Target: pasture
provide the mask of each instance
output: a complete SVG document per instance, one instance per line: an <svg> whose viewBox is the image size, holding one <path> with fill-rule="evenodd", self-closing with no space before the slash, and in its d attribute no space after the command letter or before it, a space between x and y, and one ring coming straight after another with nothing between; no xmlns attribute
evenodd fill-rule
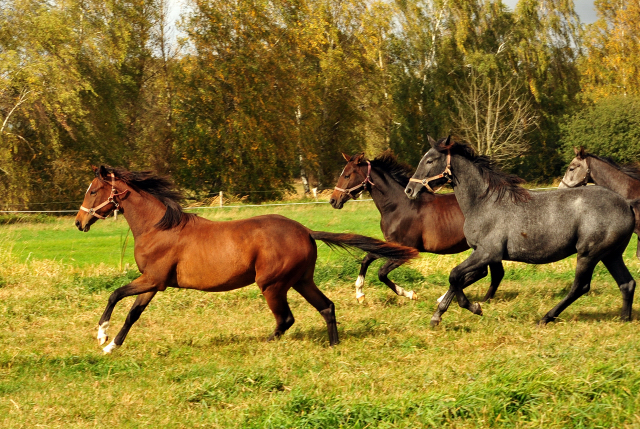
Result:
<svg viewBox="0 0 640 429"><path fill-rule="evenodd" d="M275 321L256 286L219 294L170 289L157 295L130 333L122 348L105 357L96 341L97 323L111 291L137 277L131 241L121 259L121 245L128 229L124 219L100 221L85 235L73 227L70 216L45 223L22 223L0 226L0 426L6 428L58 427L69 428L98 427L318 428L513 427L640 427L640 342L637 299L631 324L618 321L621 299L617 286L601 264L595 270L591 291L563 312L558 322L539 329L536 322L565 295L572 282L576 256L544 267L505 262L506 276L492 303L482 303L484 316L477 317L453 303L438 329L428 326L437 298L446 290L449 271L467 255L440 256L427 254L390 274L400 286L417 291L417 302L397 297L375 278L380 262L372 264L365 284L366 302L357 304L353 285L360 265L355 255L333 251L320 242L315 282L335 302L341 343L330 349L323 318L292 289L288 296L296 322L280 341L266 343ZM381 238L378 212L371 202L349 202L340 212L326 205L205 210L201 215L214 220L228 220L269 213L283 214L315 230L357 233ZM116 334L134 298L130 297L115 307L110 335ZM640 281L640 263L635 259L636 239L634 235L624 258L634 278ZM482 297L490 281L484 279L467 289L473 301Z"/></svg>

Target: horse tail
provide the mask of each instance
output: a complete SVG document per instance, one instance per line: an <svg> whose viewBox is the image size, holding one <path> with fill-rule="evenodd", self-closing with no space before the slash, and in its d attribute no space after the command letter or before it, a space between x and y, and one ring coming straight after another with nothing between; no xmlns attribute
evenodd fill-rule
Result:
<svg viewBox="0 0 640 429"><path fill-rule="evenodd" d="M356 248L372 254L378 258L384 258L394 260L400 265L418 256L419 253L417 249L379 240L369 237L355 234L339 233L334 233L318 231L310 231L310 235L313 239L322 241L332 248L352 249Z"/></svg>
<svg viewBox="0 0 640 429"><path fill-rule="evenodd" d="M634 231L638 237L638 245L636 253L636 257L640 260L640 199L633 200L627 200L634 214L635 222L635 226Z"/></svg>

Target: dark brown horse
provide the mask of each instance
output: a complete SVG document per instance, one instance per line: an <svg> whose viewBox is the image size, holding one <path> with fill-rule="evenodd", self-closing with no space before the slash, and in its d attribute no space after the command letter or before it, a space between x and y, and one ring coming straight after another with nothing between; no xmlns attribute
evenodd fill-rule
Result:
<svg viewBox="0 0 640 429"><path fill-rule="evenodd" d="M113 309L120 300L128 296L138 295L122 328L113 341L104 348L104 353L109 353L122 344L128 332L157 292L170 287L194 289L213 292L228 291L257 283L276 319L277 327L269 339L279 338L295 322L287 301L287 292L292 287L320 312L327 324L330 346L338 343L334 304L318 289L313 280L317 251L315 240L321 240L331 246L359 248L380 257L393 259L395 264L401 264L416 256L417 252L413 249L353 234L340 234L312 231L297 222L278 215L269 215L228 222L213 222L191 214L183 213L178 202L182 198L169 180L149 172L133 172L104 166L94 170L96 176L87 190L81 210L77 214L75 224L82 231L88 232L91 225L100 218L104 218L117 208L125 216L135 239L135 260L142 275L131 283L113 291L99 323L98 339L101 345L108 341L107 330Z"/></svg>
<svg viewBox="0 0 640 429"><path fill-rule="evenodd" d="M588 153L582 148L574 148L575 157L571 162L558 188L573 188L586 185L592 183L609 189L621 195L628 200L634 200L640 198L640 169L633 166L625 166L617 164L613 160ZM636 227L634 232L638 235L638 246L636 255L640 260L640 218L636 222ZM640 215L636 212L636 216Z"/></svg>
<svg viewBox="0 0 640 429"><path fill-rule="evenodd" d="M406 199L405 188L408 184L412 168L397 161L392 152L388 151L370 161L361 154L351 156L343 154L347 164L338 180L336 187L331 196L330 203L334 208L339 209L351 198L355 198L364 191L368 191L381 215L380 227L386 240L414 248L421 252L440 254L455 254L470 249L463 231L464 217L454 194L421 193L416 200ZM396 261L389 260L379 269L378 278L398 295L416 299L416 294L412 291L406 291L388 278L388 274L399 266ZM360 273L356 282L356 297L361 303L364 299L362 288L367 270L370 264L379 257L374 254L368 254L362 261ZM490 265L492 279L491 285L485 296L485 301L493 297L504 275L504 270L500 261ZM475 281L486 276L488 271L485 267L474 280Z"/></svg>

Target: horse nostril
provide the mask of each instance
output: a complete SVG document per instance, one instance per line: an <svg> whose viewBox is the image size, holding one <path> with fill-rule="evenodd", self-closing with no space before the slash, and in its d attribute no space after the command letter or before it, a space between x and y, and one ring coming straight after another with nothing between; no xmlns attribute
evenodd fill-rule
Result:
<svg viewBox="0 0 640 429"><path fill-rule="evenodd" d="M332 206L335 204L336 200L333 198L331 198L330 201L329 201Z"/></svg>
<svg viewBox="0 0 640 429"><path fill-rule="evenodd" d="M407 196L411 196L412 192L412 190L408 188L407 189L406 187L405 192L407 195Z"/></svg>
<svg viewBox="0 0 640 429"><path fill-rule="evenodd" d="M75 226L79 228L80 228L80 221L78 220L75 221Z"/></svg>

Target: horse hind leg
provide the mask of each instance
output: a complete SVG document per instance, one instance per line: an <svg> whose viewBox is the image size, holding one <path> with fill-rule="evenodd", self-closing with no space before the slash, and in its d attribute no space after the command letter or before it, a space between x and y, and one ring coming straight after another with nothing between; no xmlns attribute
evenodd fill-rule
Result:
<svg viewBox="0 0 640 429"><path fill-rule="evenodd" d="M636 284L624 262L623 258L621 254L617 254L617 255L602 259L604 264L618 285L622 294L623 302L620 318L624 321L630 321L632 317L632 307Z"/></svg>
<svg viewBox="0 0 640 429"><path fill-rule="evenodd" d="M142 313L158 291L151 291L138 295L131 308L123 326L113 341L103 348L103 353L107 355L122 345L131 327L140 317Z"/></svg>
<svg viewBox="0 0 640 429"><path fill-rule="evenodd" d="M592 277L593 271L598 261L594 261L590 258L579 256L578 257L574 281L570 290L566 297L564 298L540 320L539 324L542 326L556 319L559 315L564 310L581 296L587 293L590 289L590 284Z"/></svg>
<svg viewBox="0 0 640 429"><path fill-rule="evenodd" d="M378 275L379 280L385 284L394 292L399 296L403 296L408 298L411 300L417 300L417 294L413 291L407 291L401 287L396 285L395 283L388 278L388 274L399 266L398 263L392 260L388 260L379 270Z"/></svg>
<svg viewBox="0 0 640 429"><path fill-rule="evenodd" d="M287 301L286 293L288 288L284 290L274 285L272 285L264 289L263 294L276 320L276 327L272 334L268 337L268 341L272 341L279 338L294 324L295 320Z"/></svg>
<svg viewBox="0 0 640 429"><path fill-rule="evenodd" d="M486 302L494 298L496 292L501 282L504 277L504 270L503 266L501 262L493 264L489 264L489 267L491 275L491 282L490 286L482 302Z"/></svg>
<svg viewBox="0 0 640 429"><path fill-rule="evenodd" d="M363 291L364 282L365 278L369 265L377 259L377 257L370 253L365 256L365 257L362 261L360 271L357 279L355 285L356 298L359 303L363 303L365 299L365 295Z"/></svg>
<svg viewBox="0 0 640 429"><path fill-rule="evenodd" d="M312 279L303 280L294 286L294 289L299 293L322 315L326 322L330 346L333 346L339 343L339 339L338 334L334 303L319 290Z"/></svg>

